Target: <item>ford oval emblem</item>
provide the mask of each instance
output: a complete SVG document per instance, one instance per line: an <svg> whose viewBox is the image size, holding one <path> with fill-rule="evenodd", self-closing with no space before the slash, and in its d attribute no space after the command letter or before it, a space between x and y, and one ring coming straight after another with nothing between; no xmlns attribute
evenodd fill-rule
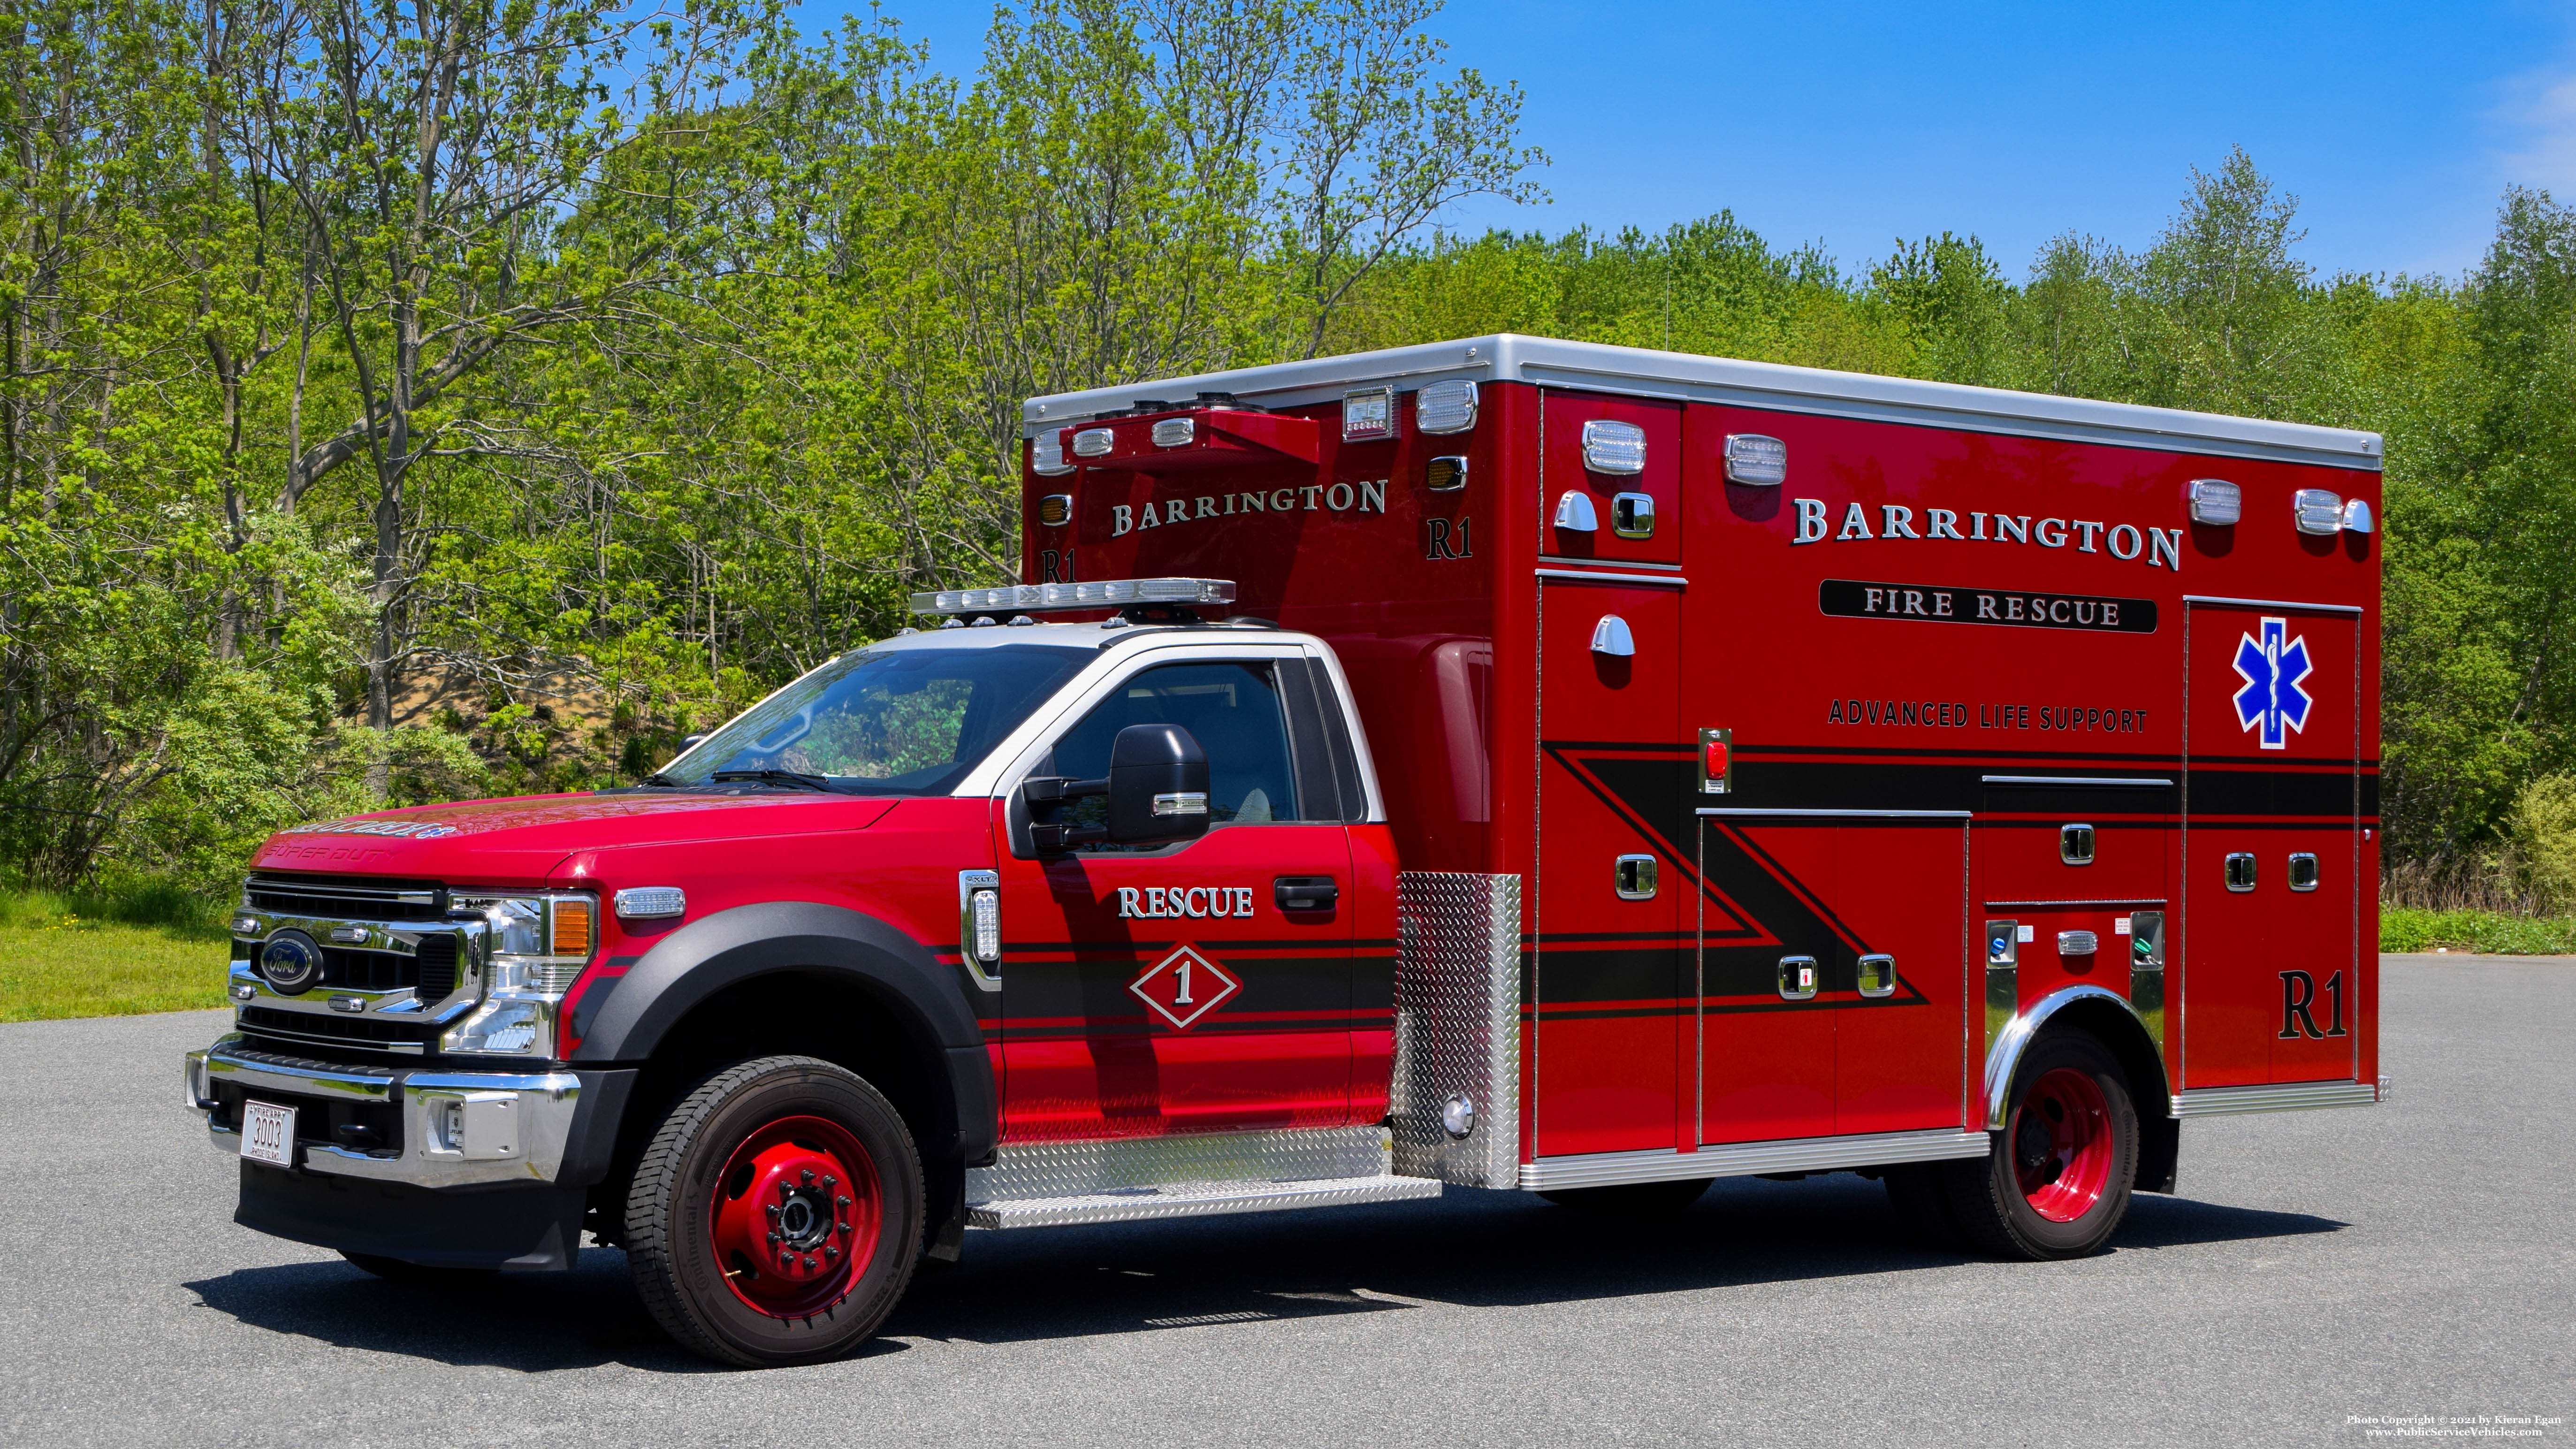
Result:
<svg viewBox="0 0 2576 1449"><path fill-rule="evenodd" d="M281 995L300 995L319 982L323 960L321 947L305 932L290 929L278 932L265 943L258 958L259 974Z"/></svg>

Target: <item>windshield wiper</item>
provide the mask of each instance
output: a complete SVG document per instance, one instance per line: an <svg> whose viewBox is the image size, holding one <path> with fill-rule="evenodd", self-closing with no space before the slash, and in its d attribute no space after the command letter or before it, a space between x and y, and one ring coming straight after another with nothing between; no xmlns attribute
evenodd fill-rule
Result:
<svg viewBox="0 0 2576 1449"><path fill-rule="evenodd" d="M669 788L687 788L691 782L680 780L659 771L644 778L640 783L646 786Z"/></svg>
<svg viewBox="0 0 2576 1449"><path fill-rule="evenodd" d="M716 782L741 781L755 781L774 784L785 783L820 792L833 793L824 777L771 768L755 769L717 770L709 778Z"/></svg>

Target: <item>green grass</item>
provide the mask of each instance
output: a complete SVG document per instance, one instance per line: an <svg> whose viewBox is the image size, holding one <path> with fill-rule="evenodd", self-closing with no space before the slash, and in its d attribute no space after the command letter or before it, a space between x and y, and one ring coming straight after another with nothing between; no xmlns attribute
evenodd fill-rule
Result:
<svg viewBox="0 0 2576 1449"><path fill-rule="evenodd" d="M2379 949L2386 952L2421 952L2431 943L2465 944L2482 953L2510 955L2576 954L2576 919L2524 917L2484 911L2440 911L2382 906Z"/></svg>
<svg viewBox="0 0 2576 1449"><path fill-rule="evenodd" d="M228 952L222 902L197 897L165 882L137 881L69 895L40 891L0 890L0 1023L222 1007Z"/></svg>

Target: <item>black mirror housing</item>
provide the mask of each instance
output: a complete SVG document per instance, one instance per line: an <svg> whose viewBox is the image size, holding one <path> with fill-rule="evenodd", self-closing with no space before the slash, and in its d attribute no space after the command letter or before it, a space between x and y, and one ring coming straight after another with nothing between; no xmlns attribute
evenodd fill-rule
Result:
<svg viewBox="0 0 2576 1449"><path fill-rule="evenodd" d="M1117 844L1156 844L1195 839L1205 834L1210 824L1208 765L1203 751L1189 731L1173 723L1136 724L1122 729L1113 743L1108 780L1108 839Z"/></svg>

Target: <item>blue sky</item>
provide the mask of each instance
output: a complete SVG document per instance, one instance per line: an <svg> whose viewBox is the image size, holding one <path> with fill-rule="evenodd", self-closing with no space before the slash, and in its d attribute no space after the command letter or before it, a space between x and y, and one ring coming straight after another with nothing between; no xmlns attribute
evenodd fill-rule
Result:
<svg viewBox="0 0 2576 1449"><path fill-rule="evenodd" d="M2502 188L2518 180L2576 199L2576 6L2534 4L2041 6L1620 4L1455 0L1435 24L1456 62L1520 81L1528 94L1524 136L1550 152L1548 207L1466 203L1445 221L1462 229L1661 226L1728 208L1776 244L1820 239L1848 268L1886 253L1895 237L1973 231L2016 277L2050 235L2076 229L2134 249L2150 243L2186 189L2189 167L2214 168L2235 143L2302 203L2303 256L2323 272L2459 274L2482 255ZM887 0L909 37L930 40L938 69L973 71L990 0ZM836 0L808 0L808 26L852 8Z"/></svg>

